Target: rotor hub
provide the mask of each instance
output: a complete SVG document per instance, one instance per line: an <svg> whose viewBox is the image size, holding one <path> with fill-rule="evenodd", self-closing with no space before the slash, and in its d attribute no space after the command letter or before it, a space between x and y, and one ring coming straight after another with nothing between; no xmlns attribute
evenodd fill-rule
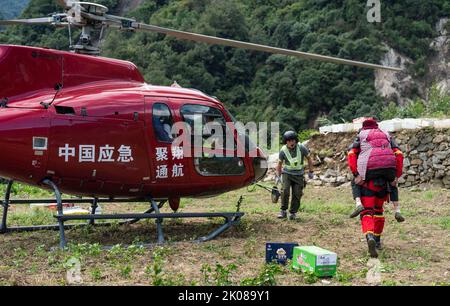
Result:
<svg viewBox="0 0 450 306"><path fill-rule="evenodd" d="M95 15L102 16L108 12L108 8L105 6L99 4L87 2L78 2L84 12Z"/></svg>

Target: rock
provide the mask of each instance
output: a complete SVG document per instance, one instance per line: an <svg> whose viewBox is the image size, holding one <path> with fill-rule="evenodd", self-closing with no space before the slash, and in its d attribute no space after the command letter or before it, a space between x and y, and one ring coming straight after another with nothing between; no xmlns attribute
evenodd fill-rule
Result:
<svg viewBox="0 0 450 306"><path fill-rule="evenodd" d="M403 152L408 152L409 150L409 146L406 144L402 144L404 145L399 145L400 150Z"/></svg>
<svg viewBox="0 0 450 306"><path fill-rule="evenodd" d="M426 152L428 149L428 145L426 144L422 144L418 146L417 149L418 152Z"/></svg>
<svg viewBox="0 0 450 306"><path fill-rule="evenodd" d="M419 145L419 140L415 137L417 136L413 136L410 140L410 142L409 140L410 145L415 147Z"/></svg>
<svg viewBox="0 0 450 306"><path fill-rule="evenodd" d="M330 169L328 169L325 173L324 175L326 177L324 178L335 177L338 175L337 171Z"/></svg>
<svg viewBox="0 0 450 306"><path fill-rule="evenodd" d="M441 162L441 161L438 157L434 156L433 156L431 160L433 164L440 164Z"/></svg>
<svg viewBox="0 0 450 306"><path fill-rule="evenodd" d="M443 151L448 150L450 146L449 145L448 143L441 143L438 148L439 151Z"/></svg>
<svg viewBox="0 0 450 306"><path fill-rule="evenodd" d="M440 170L436 171L436 172L434 177L438 179L444 178L446 174L444 170Z"/></svg>
<svg viewBox="0 0 450 306"><path fill-rule="evenodd" d="M450 175L448 175L444 177L442 181L443 181L444 184L450 184Z"/></svg>
<svg viewBox="0 0 450 306"><path fill-rule="evenodd" d="M447 158L450 154L450 151L436 151L438 152L434 152L434 156L438 158L439 160L443 160Z"/></svg>
<svg viewBox="0 0 450 306"><path fill-rule="evenodd" d="M324 183L320 180L316 180L312 181L312 184L315 186L322 186L323 184Z"/></svg>
<svg viewBox="0 0 450 306"><path fill-rule="evenodd" d="M401 184L404 184L406 181L403 175L402 177L400 177L398 181L400 185Z"/></svg>
<svg viewBox="0 0 450 306"><path fill-rule="evenodd" d="M440 164L433 164L433 168L439 170L444 170L445 168L446 167Z"/></svg>
<svg viewBox="0 0 450 306"><path fill-rule="evenodd" d="M421 153L420 152L419 157L422 161L426 161L428 158L427 154L425 153Z"/></svg>
<svg viewBox="0 0 450 306"><path fill-rule="evenodd" d="M342 185L340 186L344 188L351 187L351 182L347 182Z"/></svg>
<svg viewBox="0 0 450 306"><path fill-rule="evenodd" d="M325 156L324 161L327 165L334 163L336 162L331 158L327 157L326 158Z"/></svg>
<svg viewBox="0 0 450 306"><path fill-rule="evenodd" d="M337 179L337 183L342 184L346 182L347 182L347 178L344 176L338 176Z"/></svg>
<svg viewBox="0 0 450 306"><path fill-rule="evenodd" d="M404 158L404 164L403 162L404 167L409 167L411 164L409 159L408 158Z"/></svg>
<svg viewBox="0 0 450 306"><path fill-rule="evenodd" d="M327 177L329 178L324 178L324 180L327 184L328 183L332 184L337 182L337 178L335 177Z"/></svg>
<svg viewBox="0 0 450 306"><path fill-rule="evenodd" d="M424 162L420 159L415 159L411 161L411 165L420 165Z"/></svg>
<svg viewBox="0 0 450 306"><path fill-rule="evenodd" d="M412 175L417 175L417 172L416 172L412 170L408 170L407 173L407 174Z"/></svg>
<svg viewBox="0 0 450 306"><path fill-rule="evenodd" d="M445 139L444 135L440 134L438 135L433 139L433 143L438 144L444 141Z"/></svg>
<svg viewBox="0 0 450 306"><path fill-rule="evenodd" d="M427 144L432 142L433 138L433 136L432 135L428 135L420 139L420 142L423 143Z"/></svg>

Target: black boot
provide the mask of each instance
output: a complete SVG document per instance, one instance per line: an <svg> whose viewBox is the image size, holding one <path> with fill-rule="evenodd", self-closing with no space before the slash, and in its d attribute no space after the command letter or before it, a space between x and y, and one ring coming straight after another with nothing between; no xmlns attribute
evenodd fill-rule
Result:
<svg viewBox="0 0 450 306"><path fill-rule="evenodd" d="M405 220L405 219L401 214L400 212L396 212L395 214L395 218L397 221L398 222L404 222Z"/></svg>
<svg viewBox="0 0 450 306"><path fill-rule="evenodd" d="M376 249L378 250L382 250L383 248L381 242L381 236L378 236L374 235L374 238L376 242Z"/></svg>
<svg viewBox="0 0 450 306"><path fill-rule="evenodd" d="M287 218L287 214L286 210L281 210L278 216L276 217L279 219L283 219Z"/></svg>
<svg viewBox="0 0 450 306"><path fill-rule="evenodd" d="M358 205L352 213L351 212L350 218L353 218L359 215L361 215L359 214L365 210L365 209L362 205Z"/></svg>
<svg viewBox="0 0 450 306"><path fill-rule="evenodd" d="M371 257L373 258L377 258L378 256L378 254L376 248L376 241L373 234L369 233L366 236L368 247L369 252Z"/></svg>

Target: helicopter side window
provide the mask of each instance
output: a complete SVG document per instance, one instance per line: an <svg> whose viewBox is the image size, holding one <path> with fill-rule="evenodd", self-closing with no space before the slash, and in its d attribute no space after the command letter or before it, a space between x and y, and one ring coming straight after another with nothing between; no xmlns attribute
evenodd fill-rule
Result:
<svg viewBox="0 0 450 306"><path fill-rule="evenodd" d="M194 157L194 164L197 172L203 176L232 176L245 174L245 167L243 159L239 157L210 154L208 152L217 150L223 152L226 147L226 134L230 132L225 119L221 111L215 108L203 105L186 104L181 107L180 111L183 119L189 127L192 138L201 137L202 149L202 157ZM234 137L230 137L233 139L233 144L232 148L237 149L234 142ZM221 130L223 135L217 133L216 129ZM195 146L196 143L193 138L192 142Z"/></svg>
<svg viewBox="0 0 450 306"><path fill-rule="evenodd" d="M154 103L152 111L152 122L155 135L158 141L172 143L173 139L171 132L173 121L170 111L167 105L162 103Z"/></svg>

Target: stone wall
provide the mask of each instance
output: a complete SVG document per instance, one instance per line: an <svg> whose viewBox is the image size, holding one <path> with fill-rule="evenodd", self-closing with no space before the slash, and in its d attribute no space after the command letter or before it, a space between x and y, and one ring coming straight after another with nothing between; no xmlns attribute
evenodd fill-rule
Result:
<svg viewBox="0 0 450 306"><path fill-rule="evenodd" d="M450 188L450 129L423 128L415 130L406 130L390 133L396 140L404 154L404 164L403 175L399 181L400 186L407 187L422 185L433 185L437 187L441 187ZM318 186L322 185L331 186L338 186L349 183L352 177L347 165L347 151L348 147L353 141L356 135L355 131L350 133L331 133L324 135L314 135L306 144L311 152L314 163L315 178L308 183ZM270 168L267 180L273 179L274 170Z"/></svg>

